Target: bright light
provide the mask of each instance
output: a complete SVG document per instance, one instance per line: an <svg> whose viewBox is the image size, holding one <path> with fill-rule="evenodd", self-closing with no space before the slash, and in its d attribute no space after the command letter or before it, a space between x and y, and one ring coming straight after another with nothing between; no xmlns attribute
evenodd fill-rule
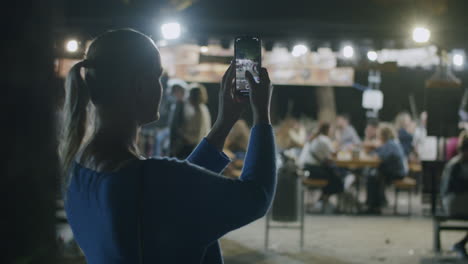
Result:
<svg viewBox="0 0 468 264"><path fill-rule="evenodd" d="M344 57L350 59L348 58L352 58L354 55L354 48L352 46L348 45L344 47L342 52Z"/></svg>
<svg viewBox="0 0 468 264"><path fill-rule="evenodd" d="M171 23L167 23L162 25L161 27L161 31L164 38L169 40L172 39L176 39L180 37L181 33L181 27L179 23L173 22Z"/></svg>
<svg viewBox="0 0 468 264"><path fill-rule="evenodd" d="M77 51L79 45L77 40L69 40L66 44L66 50L71 53L73 53Z"/></svg>
<svg viewBox="0 0 468 264"><path fill-rule="evenodd" d="M308 49L305 45L301 44L300 44L293 46L292 54L294 57L298 57L303 55L307 53Z"/></svg>
<svg viewBox="0 0 468 264"><path fill-rule="evenodd" d="M209 48L206 46L201 46L200 48L200 52L203 53L204 53L208 52Z"/></svg>
<svg viewBox="0 0 468 264"><path fill-rule="evenodd" d="M368 89L364 91L362 101L362 107L366 109L371 109L378 110L382 109L384 97L382 92L379 90L374 90Z"/></svg>
<svg viewBox="0 0 468 264"><path fill-rule="evenodd" d="M376 61L378 57L378 55L376 51L368 51L367 56L367 58L371 61Z"/></svg>
<svg viewBox="0 0 468 264"><path fill-rule="evenodd" d="M420 27L416 27L413 31L413 32L412 36L414 41L417 43L425 43L429 41L431 34L431 32L426 28Z"/></svg>
<svg viewBox="0 0 468 264"><path fill-rule="evenodd" d="M463 55L461 54L454 54L452 60L454 66L458 67L462 67L464 65L465 59Z"/></svg>

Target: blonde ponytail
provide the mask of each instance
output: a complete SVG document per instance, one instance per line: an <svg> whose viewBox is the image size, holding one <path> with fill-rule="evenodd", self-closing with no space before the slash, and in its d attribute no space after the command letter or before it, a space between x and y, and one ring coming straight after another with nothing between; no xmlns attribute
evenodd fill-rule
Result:
<svg viewBox="0 0 468 264"><path fill-rule="evenodd" d="M65 86L66 95L63 113L62 132L59 147L59 154L61 161L62 174L67 179L76 155L82 145L83 139L86 133L88 122L88 113L87 108L90 102L90 97L88 88L81 75L81 69L86 66L87 61L85 60L79 62L72 67L66 79Z"/></svg>

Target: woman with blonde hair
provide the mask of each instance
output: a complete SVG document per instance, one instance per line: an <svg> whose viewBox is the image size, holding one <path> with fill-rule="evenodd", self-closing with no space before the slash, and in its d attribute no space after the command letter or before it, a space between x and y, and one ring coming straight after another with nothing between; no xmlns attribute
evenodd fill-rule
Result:
<svg viewBox="0 0 468 264"><path fill-rule="evenodd" d="M266 69L262 67L258 84L247 71L246 76L250 84L250 103L252 107L254 124L242 174L239 179L228 179L219 175L230 161L221 151L228 133L246 107L246 103L240 103L232 96L234 89L235 68L232 63L222 79L219 97L218 117L213 127L193 152L185 161L163 158L146 159L141 156L136 143L139 129L145 124L158 120L162 91L160 80L163 71L159 50L150 38L134 30L125 29L106 32L92 42L84 59L73 66L67 78L63 128L60 151L63 173L68 179L66 186L65 205L68 221L78 244L83 251L89 264L198 263L223 263L218 241L224 234L247 224L265 215L271 203L275 189L276 180L275 147L269 112L272 89ZM91 104L95 110L94 121L95 127L90 130L88 109Z"/></svg>
<svg viewBox="0 0 468 264"><path fill-rule="evenodd" d="M374 151L375 153L381 161L381 163L377 171L373 171L369 176L367 180L367 200L368 212L374 214L380 214L382 208L386 202L385 191L386 184L395 180L404 178L406 175L408 170L407 161L402 147L398 141L393 127L387 124L381 124L378 129L377 135L380 146L376 146Z"/></svg>

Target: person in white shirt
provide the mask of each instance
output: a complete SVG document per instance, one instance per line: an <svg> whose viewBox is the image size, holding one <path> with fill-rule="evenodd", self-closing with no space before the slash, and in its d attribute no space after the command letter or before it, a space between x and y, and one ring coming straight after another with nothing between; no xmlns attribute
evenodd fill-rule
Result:
<svg viewBox="0 0 468 264"><path fill-rule="evenodd" d="M179 159L186 158L193 150L200 141L207 135L211 128L211 116L208 108L206 104L208 100L207 92L205 87L199 84L191 84L192 88L190 90L188 99L185 103L183 111L184 121L180 128L183 143L183 147L177 156Z"/></svg>
<svg viewBox="0 0 468 264"><path fill-rule="evenodd" d="M332 159L335 152L333 145L330 138L330 130L331 124L324 122L319 125L318 130L305 145L298 159L298 165L308 172L310 178L327 180L328 184L322 190L322 195L320 199L322 201L327 201L331 195L343 192L343 180L336 169Z"/></svg>

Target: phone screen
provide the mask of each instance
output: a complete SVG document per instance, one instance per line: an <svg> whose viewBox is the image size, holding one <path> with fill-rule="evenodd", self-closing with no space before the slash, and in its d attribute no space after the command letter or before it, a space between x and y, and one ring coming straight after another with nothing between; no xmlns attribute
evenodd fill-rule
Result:
<svg viewBox="0 0 468 264"><path fill-rule="evenodd" d="M252 74L256 82L259 82L259 71L261 67L261 42L259 38L255 37L235 37L235 51L236 73L236 89L239 95L248 95L249 93L250 87L249 83L245 77L245 72L248 71Z"/></svg>

